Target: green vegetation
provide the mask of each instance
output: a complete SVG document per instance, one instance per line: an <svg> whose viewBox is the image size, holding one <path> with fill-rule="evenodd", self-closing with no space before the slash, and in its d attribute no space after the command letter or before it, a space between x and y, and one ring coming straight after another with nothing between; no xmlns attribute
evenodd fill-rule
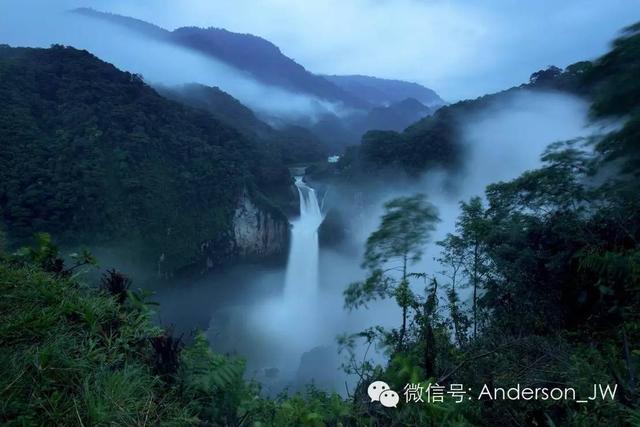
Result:
<svg viewBox="0 0 640 427"><path fill-rule="evenodd" d="M249 141L232 128L214 119L211 115L165 99L144 83L139 76L120 71L86 52L56 45L49 49L31 49L2 46L0 53L0 217L12 241L22 243L35 232L49 232L62 244L121 244L154 266L162 253L166 272L200 261L200 245L208 241L212 259L222 264L233 257L229 230L238 196L244 187L253 193L268 192L288 187L290 177L282 160L272 155L268 147Z"/></svg>
<svg viewBox="0 0 640 427"><path fill-rule="evenodd" d="M415 298L409 286L410 265L420 260L422 256L422 249L427 242L429 235L435 228L435 224L439 219L435 208L425 202L423 195L395 199L385 205L385 213L382 218L380 228L369 237L366 244L365 259L363 265L371 273L365 282L352 284L345 292L346 307L355 308L364 304L373 298L393 297L402 310L402 325L395 338L399 350L404 349L409 310ZM397 279L390 273L397 272Z"/></svg>
<svg viewBox="0 0 640 427"><path fill-rule="evenodd" d="M624 36L615 41L613 50L598 60L586 73L586 81L593 89L595 102L592 107L593 116L600 118L610 116L627 119L621 130L614 132L607 138L599 144L598 148L605 156L606 160L624 159L623 170L637 177L640 173L640 146L638 142L640 138L640 82L637 77L640 72L640 22L625 29Z"/></svg>
<svg viewBox="0 0 640 427"><path fill-rule="evenodd" d="M197 334L192 344L185 347L180 340L151 322L152 314L144 292L131 290L127 278L114 270L104 274L100 288L87 286L58 257L57 250L46 235L40 235L36 246L12 255L0 254L0 424L5 425L28 425L87 426L120 425L126 426L161 425L181 426L194 425L251 425L288 426L336 424L336 420L349 418L348 405L337 396L331 396L310 388L306 396L298 395L271 400L260 398L258 385L243 381L244 365L242 360L212 353L205 338Z"/></svg>
<svg viewBox="0 0 640 427"><path fill-rule="evenodd" d="M386 173L396 174L401 171L409 176L415 176L431 168L442 168L454 171L460 167L463 155L462 136L460 132L466 120L473 115L496 105L513 95L525 91L558 91L595 98L594 115L626 114L638 97L637 78L632 77L638 73L636 45L632 37L616 40L615 50L595 63L583 61L570 65L563 70L554 66L533 73L528 83L493 94L483 96L473 100L464 100L439 108L435 113L420 120L400 132L372 130L363 135L361 146L350 147L338 166L341 174L346 178L355 180L366 179ZM632 26L626 30L629 35L638 29Z"/></svg>
<svg viewBox="0 0 640 427"><path fill-rule="evenodd" d="M552 68L532 76L533 84L581 84L580 91L593 97L593 116L620 119L621 127L601 139L564 141L551 145L542 157L543 165L510 181L490 184L483 199L476 197L462 203L455 231L440 243L439 272L412 272L437 219L436 210L420 195L389 201L379 229L368 239L364 265L371 273L365 282L350 285L345 294L346 307L357 309L376 298L394 298L403 316L391 331L379 326L339 338L340 349L346 354L345 369L360 379L347 400L310 388L307 393L268 399L260 396L259 385L245 381L243 360L214 353L200 334L190 345L151 323L148 296L117 271L106 271L98 288L82 283L82 272L96 263L89 253L76 254L70 267L61 260L48 235L38 235L37 246L8 255L0 243L0 423L12 425L402 426L530 425L549 426L640 425L640 389L637 376L640 369L640 175L638 70L640 53L640 24L628 28L609 53L593 63L581 63L563 72ZM195 170L200 178L227 179L224 185L243 185L237 178L250 179L254 172L233 161L239 149L252 149L233 133L215 132L219 139L197 139L212 124L191 127L179 117L197 118L194 112L162 100L134 77L104 66L84 52L61 48L33 51L1 48L0 70L13 84L0 86L12 102L2 104L1 131L10 138L1 164L3 215L9 230L28 228L27 218L38 218L55 229L58 223L80 227L79 218L95 221L117 218L135 234L141 227L132 215L144 215L135 197L145 198L134 186L119 194L132 204L119 210L125 218L105 216L113 207L90 178L68 189L53 171L75 171L80 176L116 172L102 166L107 159L102 147L123 142L126 155L145 160L136 172L142 174L169 161L162 153L191 159L169 175L173 180ZM22 99L13 87L43 86L40 93L54 98L77 83L53 77L59 70L76 65L75 56L88 60L75 73L92 75L83 85L110 71L131 91L118 91L123 108L108 104L110 114L124 110L123 121L139 113L142 103L128 109L127 99L143 96L156 101L158 110L140 110L151 117L167 113L162 123L182 122L193 145L180 145L167 134L160 148L153 139L133 145L133 133L112 134L118 127L99 126L68 136L53 117L36 105L56 106L31 101L28 89ZM616 399L580 403L570 400L464 400L458 404L446 395L443 403L400 403L397 409L387 409L367 397L367 386L372 379L383 380L401 394L406 384L461 384L477 393L483 387L574 387L579 396L588 396L594 384L617 385ZM97 108L110 94L69 105L69 122ZM357 353L360 344L381 348L389 358L381 365ZM44 78L22 61L42 59L53 70ZM205 200L228 201L230 196L214 185ZM65 191L72 205L60 205L57 191ZM197 199L187 188L179 188L198 207ZM24 164L29 181L11 163ZM161 181L167 192L177 191L170 181ZM91 150L92 156L80 156L71 149ZM121 176L137 179L127 165ZM421 125L438 130L438 119ZM470 304L463 303L462 291L470 293ZM55 145L69 137L78 144ZM208 168L213 157L222 169ZM58 164L58 168L42 168L47 161ZM223 174L235 165L233 177ZM93 135L92 145L80 143ZM171 215L170 205L158 206ZM72 96L88 96L84 89Z"/></svg>
<svg viewBox="0 0 640 427"><path fill-rule="evenodd" d="M161 95L184 104L207 111L220 121L233 127L250 140L258 142L264 149L262 155L270 154L276 160L288 165L298 163L305 163L325 160L329 152L327 144L322 142L306 128L291 125L275 129L259 119L252 111L230 95L215 87L210 87L198 84L189 84L184 86L170 87L161 86L156 88Z"/></svg>
<svg viewBox="0 0 640 427"><path fill-rule="evenodd" d="M389 287L390 279L377 267L365 282L352 284L345 293L346 307L355 308L373 299L394 296L404 315L399 327L390 331L378 326L340 339L348 355L346 367L362 379L353 399L367 402L366 387L373 379L385 379L394 390L402 390L407 383L444 385L461 384L475 392L471 402L417 403L403 405L400 411L379 413L380 409L363 403L355 409L359 417L383 418L391 425L568 425L572 426L637 425L640 421L640 389L636 375L640 367L640 227L638 141L637 123L640 104L637 89L640 25L628 28L610 53L591 64L580 64L581 77L595 101L592 110L595 117L615 116L625 121L621 128L596 141L578 140L553 143L542 157L543 166L511 181L492 184L486 190L486 203L477 197L462 203L455 232L441 242L440 275L401 271L391 282L413 282L407 293L399 286ZM508 388L518 385L522 387L574 387L579 400L591 395L593 384L617 385L616 398L580 404L572 400L475 400L484 386ZM354 358L354 347L359 341L386 349L390 359L386 366L375 365L372 360ZM370 248L392 229L385 219L368 242L364 265L369 265ZM533 76L537 82L552 78L566 78L556 69ZM393 232L409 248L414 236ZM414 294L418 279L425 281L424 295ZM441 302L436 289L446 289L447 299ZM396 213L411 223L408 210ZM461 291L470 296L468 304L462 303ZM388 207L404 203L404 199L391 202Z"/></svg>

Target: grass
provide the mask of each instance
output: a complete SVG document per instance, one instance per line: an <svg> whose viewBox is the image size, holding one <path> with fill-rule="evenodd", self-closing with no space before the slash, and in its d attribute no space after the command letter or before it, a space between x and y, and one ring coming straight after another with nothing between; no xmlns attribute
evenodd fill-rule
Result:
<svg viewBox="0 0 640 427"><path fill-rule="evenodd" d="M147 340L161 332L150 321L148 312L128 308L118 304L114 298L94 290L82 287L71 280L53 276L31 265L16 265L5 259L0 262L0 388L0 422L4 425L73 425L90 426L113 425L191 425L197 421L193 412L167 390L163 381L153 374L150 362L153 356Z"/></svg>

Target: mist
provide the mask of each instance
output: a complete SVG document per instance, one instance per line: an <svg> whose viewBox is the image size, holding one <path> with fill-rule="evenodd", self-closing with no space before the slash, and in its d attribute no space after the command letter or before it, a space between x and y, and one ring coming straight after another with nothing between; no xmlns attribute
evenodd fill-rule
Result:
<svg viewBox="0 0 640 427"><path fill-rule="evenodd" d="M319 288L314 304L289 306L283 303L285 296L285 269L245 266L192 283L183 284L169 291L160 291L161 306L170 305L163 313L165 323L180 323L206 329L214 350L239 355L247 359L249 376L260 381L268 394L275 394L284 389L294 391L311 381L322 388L343 393L355 384L356 378L349 377L339 369L345 357L337 354L336 336L345 333L355 333L377 324L389 329L399 327L401 312L393 300L377 301L351 312L344 309L343 291L348 284L365 278L366 273L361 267L366 239L378 227L385 202L396 197L424 193L437 208L441 219L419 263L411 266L411 271L440 277L443 267L435 261L440 249L435 243L454 231L460 203L475 195L482 196L487 184L516 178L523 172L540 166L540 156L550 143L600 133L600 126L589 122L587 101L566 94L519 91L491 104L480 113L463 117L462 144L465 149L464 168L457 172L429 171L417 180L405 178L372 182L355 193L350 186L328 186L320 182L313 183L321 192L327 211L339 214L345 221L345 238L338 244L321 246L318 260ZM368 358L379 363L385 362L382 349L371 349ZM415 293L423 295L425 283L420 280L411 284ZM469 304L470 295L462 291L463 304Z"/></svg>
<svg viewBox="0 0 640 427"><path fill-rule="evenodd" d="M258 8L253 0L228 2L196 0L127 1L65 0L50 2L43 0L7 1L0 3L0 42L20 46L44 46L63 42L86 48L94 42L111 43L110 33L100 34L92 29L94 22L83 32L63 15L65 10L86 6L143 19L169 29L190 25L222 27L231 31L255 34L273 41L284 53L316 74L363 74L418 82L435 90L448 101L471 98L519 84L527 79L532 72L552 64L563 67L580 60L589 59L603 53L620 28L633 23L637 16L637 4L632 1L570 1L559 3L548 0L536 2L516 3L505 1L486 2L472 5L458 0L452 2L408 0L377 2L372 0L307 2L302 5L290 0L272 0L261 2ZM285 108L286 93L251 92L244 96L229 89L232 94L257 109L261 109L260 95L278 95L272 103L288 112L295 112L297 107ZM292 98L302 107L314 109L321 108L313 100ZM122 67L136 65L127 62L117 63L119 52L114 52L113 63ZM151 70L133 69L128 71L140 72L151 79ZM209 77L201 83L218 85L227 90ZM543 32L538 25L541 19L546 22ZM143 50L145 58L154 58Z"/></svg>
<svg viewBox="0 0 640 427"><path fill-rule="evenodd" d="M464 161L462 169L455 172L429 171L418 179L397 178L372 182L354 191L353 187L310 182L326 197L326 210L344 219L345 237L340 243L320 247L318 255L318 290L311 305L283 304L287 274L284 268L246 264L196 280L156 288L162 309L158 320L165 325L174 325L177 331L187 333L196 328L205 330L214 350L241 356L247 359L249 376L263 382L267 393L275 394L286 388L295 389L310 381L343 394L355 380L340 371L340 360L336 350L336 336L345 333L355 333L371 326L398 327L401 312L394 301L377 301L360 310L349 312L344 309L343 292L348 284L365 278L366 272L360 267L366 239L379 225L385 201L422 192L439 211L440 220L420 262L410 267L414 271L437 276L442 268L435 260L438 256L437 242L454 231L460 202L483 193L487 184L508 180L540 165L540 156L547 146L554 142L597 134L600 130L588 121L588 102L567 94L531 92L518 90L490 104L480 112L460 117ZM47 46L57 43L84 49L124 70L141 74L149 84L175 85L194 82L222 88L265 118L311 121L323 114L348 114L343 106L259 83L249 74L190 50L150 39L113 24L68 13L69 9L80 4L70 1L54 5L44 2L30 2L40 9L34 14L22 5L3 4L0 25L0 42L18 46ZM427 56L417 54L421 75L417 74L418 64L405 58L408 52L401 49L388 61L366 61L359 54L352 64L344 53L341 60L317 55L336 72L375 74L385 77L406 77L429 84L451 76L448 85L465 78L459 67L474 58L468 47L446 45L437 52L443 52L436 67L424 71ZM476 43L492 39L485 32L492 19L483 15L479 24L471 25L475 10L468 14L455 7L441 14L447 19L464 17L461 26L468 30ZM487 87L523 77L512 68L492 77L489 83L466 83L451 95L482 93ZM136 10L117 2L114 11L155 21L149 14L136 15ZM487 73L494 70L481 60L465 71ZM370 352L372 360L383 363L382 349ZM422 295L424 283L415 282L413 291ZM390 75L389 65L402 71L398 75ZM276 41L291 46L301 46L276 37ZM402 16L410 9L402 8L395 14ZM460 29L449 22L448 32ZM330 72L318 65L313 71ZM403 1L403 6L416 5L412 2ZM469 33L455 40L467 40Z"/></svg>
<svg viewBox="0 0 640 427"><path fill-rule="evenodd" d="M564 67L574 62L595 57L606 51L608 44L621 28L634 22L638 15L637 2L625 0L583 0L520 2L505 0L480 1L471 3L463 0L399 0L389 1L367 0L303 2L292 0L237 0L233 1L187 0L115 0L109 2L110 11L145 19L170 29L186 25L223 27L231 31L255 34L273 41L285 53L314 73L327 74L363 74L414 81L436 90L447 101L473 98L519 84L527 79L532 72L552 64ZM101 9L106 6L98 0L87 0L81 4Z"/></svg>
<svg viewBox="0 0 640 427"><path fill-rule="evenodd" d="M260 83L248 73L191 50L160 41L154 40L115 24L71 12L74 2L58 3L32 2L40 11L34 14L22 4L3 4L0 9L0 42L23 47L48 47L52 44L62 44L85 50L125 71L142 75L147 84L178 85L188 83L198 83L209 86L216 86L233 96L268 121L314 121L324 114L345 114L349 112L339 104Z"/></svg>

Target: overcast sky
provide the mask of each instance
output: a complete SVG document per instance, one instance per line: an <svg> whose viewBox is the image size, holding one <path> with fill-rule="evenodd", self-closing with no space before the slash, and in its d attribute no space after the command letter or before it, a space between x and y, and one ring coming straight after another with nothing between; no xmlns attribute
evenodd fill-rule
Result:
<svg viewBox="0 0 640 427"><path fill-rule="evenodd" d="M564 66L579 60L592 58L602 53L621 28L640 19L640 0L494 0L490 1L454 0L92 0L83 1L65 0L39 8L33 6L46 3L33 0L1 0L0 9L22 8L30 14L56 7L90 6L100 10L129 15L153 22L169 29L187 25L222 27L232 31L256 34L272 41L285 53L313 72L337 74L363 74L416 81L434 89L448 101L479 96L524 82L532 72L551 64Z"/></svg>

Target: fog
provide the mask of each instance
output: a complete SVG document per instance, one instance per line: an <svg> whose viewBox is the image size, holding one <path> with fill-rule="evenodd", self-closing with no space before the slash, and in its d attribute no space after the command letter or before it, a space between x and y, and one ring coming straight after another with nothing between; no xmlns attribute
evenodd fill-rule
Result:
<svg viewBox="0 0 640 427"><path fill-rule="evenodd" d="M40 11L34 14L24 3L3 3L0 7L0 42L15 46L48 47L52 44L61 44L87 50L102 60L111 63L122 70L142 75L145 81L150 84L177 85L187 83L199 83L220 88L231 95L263 117L291 121L315 121L322 113L341 114L346 111L340 105L306 95L290 92L280 88L259 83L247 73L194 51L171 44L151 39L118 25L70 12L73 2L48 3L30 1Z"/></svg>
<svg viewBox="0 0 640 427"><path fill-rule="evenodd" d="M418 180L400 179L395 182L385 179L385 184L375 183L363 194L353 194L351 189L337 190L330 199L331 208L340 212L340 218L351 218L349 240L342 247L343 251L350 247L351 265L356 265L361 261L362 251L353 254L353 248L363 248L367 237L378 227L384 203L396 197L424 193L439 212L440 220L420 262L412 267L412 272L423 272L439 278L443 267L435 261L439 254L439 248L435 243L455 231L455 224L460 211L459 203L475 196L483 196L486 186L492 183L514 179L525 171L541 166L540 156L551 143L601 134L604 124L590 122L588 118L588 104L585 100L565 94L519 91L489 105L477 114L468 114L462 117L462 146L465 152L465 159L461 170L453 174L440 171L429 171ZM414 291L423 294L424 283L415 283ZM395 326L399 323L396 317Z"/></svg>
<svg viewBox="0 0 640 427"><path fill-rule="evenodd" d="M377 324L389 329L400 326L400 311L393 301L378 301L351 313L343 308L343 291L349 283L366 278L360 266L366 237L378 227L386 200L423 192L438 209L441 220L419 263L411 266L411 271L437 275L441 268L434 260L439 254L435 243L454 230L460 201L482 194L487 183L512 179L526 170L538 167L540 155L550 143L600 132L587 118L588 103L578 98L558 93L520 92L499 99L480 112L460 117L464 158L462 169L456 172L430 171L418 179L395 177L356 188L311 182L326 199L326 213L343 219L344 237L339 243L321 246L318 255L318 289L311 302L285 300L286 269L261 265L242 265L201 278L155 289L162 309L157 316L163 325L173 325L178 333L189 333L196 328L205 330L214 350L246 357L249 376L262 381L266 393L298 389L313 379L320 387L344 393L354 380L340 371L340 359L335 348L337 334L354 333ZM402 77L447 88L449 99L462 95L479 94L495 86L524 80L519 66L512 63L514 57L526 57L527 72L536 71L531 66L561 59L561 66L574 59L575 52L597 52L605 41L579 49L572 49L581 42L572 36L562 46L573 54L543 56L550 35L543 33L543 43L530 48L510 44L507 29L515 30L498 19L494 9L462 8L454 1L449 8L438 2L399 1L400 7L390 16L383 15L392 2L385 2L365 13L362 5L372 6L370 1L357 0L337 21L363 13L362 23L354 20L355 27L332 28L350 43L312 38L319 30L314 24L307 32L296 23L291 27L299 32L300 40L272 28L283 23L262 17L257 24L256 12L248 8L244 22L235 7L219 5L206 11L221 10L220 20L232 23L230 30L252 31L246 25L251 24L296 54L311 46L309 55L301 55L318 72L375 74L384 77ZM142 74L148 83L177 84L195 82L219 87L264 116L306 121L326 112L343 113L340 106L258 83L248 74L188 50L139 36L112 24L67 13L68 8L84 5L71 0L54 3L39 1L3 3L0 10L0 42L18 46L46 46L59 43L85 49L124 70ZM128 3L116 1L112 10L163 24L188 25L206 22L179 22L154 8L139 8L148 2ZM424 48L421 29L425 9L445 21L436 27L444 32ZM358 26L371 21L389 31L373 37L370 32L358 35ZM556 19L561 23L577 15L574 1L569 8L559 7L567 15ZM190 19L176 3L164 1L165 11L180 11L179 17ZM592 23L592 15L603 8L590 3L583 24ZM305 11L284 1L266 10L279 10L281 3L289 6L294 17ZM488 64L487 49L497 46L495 64ZM379 348L370 354L371 359L382 364L383 357ZM487 77L486 82L468 81L473 73ZM534 41L535 30L515 39ZM628 18L619 17L607 22L617 27ZM315 5L310 10L322 15L326 7ZM414 291L421 294L424 283L416 280ZM323 41L334 47L332 53L322 50ZM410 41L397 33L403 29L412 36ZM497 22L501 32L493 32L491 24ZM596 30L597 34L609 33L609 27ZM236 21L224 14L235 10ZM411 12L420 12L403 22L398 18L411 16ZM406 25L409 30L395 26L397 22ZM392 52L392 44L404 46ZM627 9L616 2L617 11ZM316 22L331 22L326 16ZM363 52L353 52L356 43Z"/></svg>
<svg viewBox="0 0 640 427"><path fill-rule="evenodd" d="M472 98L519 84L527 79L532 72L552 64L563 67L577 61L593 58L605 52L610 41L621 28L636 21L639 15L638 2L633 0L540 0L536 1L484 0L471 2L464 0L333 0L311 1L287 0L110 0L89 0L81 1L61 0L56 2L104 9L150 21L170 29L187 25L224 27L231 31L256 34L273 42L288 56L293 58L312 72L326 74L364 74L415 81L435 90L447 101ZM27 4L34 0L22 0Z"/></svg>
<svg viewBox="0 0 640 427"><path fill-rule="evenodd" d="M593 58L603 53L619 29L638 20L637 2L625 0L586 0L519 2L504 0L471 3L461 0L408 0L386 1L369 0L305 2L290 0L237 0L232 2L216 0L58 0L4 0L0 5L0 43L47 46L64 35L70 44L101 42L110 44L111 38L93 31L79 32L77 27L60 28L70 22L60 17L61 11L86 6L143 19L170 29L189 25L222 27L231 31L255 34L274 42L284 53L317 74L362 74L415 81L435 90L447 101L472 98L522 83L532 72L552 64L563 67L580 60ZM313 109L318 107L312 100L302 99L302 105ZM241 99L257 101L259 93ZM112 60L119 66L132 65L127 63L118 64L116 55ZM133 70L150 75L149 70ZM206 84L217 84L207 79Z"/></svg>
<svg viewBox="0 0 640 427"><path fill-rule="evenodd" d="M181 324L185 330L196 326L205 329L215 350L246 357L248 364L248 376L262 381L266 393L276 393L286 388L293 391L312 380L321 387L346 394L345 381L352 388L356 379L347 377L339 368L345 357L337 355L336 336L343 333L354 333L375 325L396 329L401 323L400 311L393 300L379 301L353 312L345 311L342 292L349 283L363 279L366 274L360 267L366 237L378 227L384 202L395 197L423 192L438 209L441 219L421 261L410 270L438 276L443 267L434 261L440 251L434 243L454 231L460 201L482 194L486 185L496 181L513 179L524 171L540 166L539 156L553 142L599 133L600 128L588 123L588 104L579 98L557 93L539 93L520 91L476 114L463 117L463 145L466 150L465 167L459 173L429 172L418 180L401 179L371 183L370 187L354 193L353 188L328 186L320 182L314 183L322 194L326 193L325 206L345 220L346 237L339 244L321 246L319 256L319 289L313 304L285 304L285 269L245 266L229 272L160 292L160 299L165 323ZM384 359L380 349L369 352L370 359L382 364ZM424 281L415 281L412 285L416 293L423 294ZM462 294L463 303L469 304L469 295Z"/></svg>

